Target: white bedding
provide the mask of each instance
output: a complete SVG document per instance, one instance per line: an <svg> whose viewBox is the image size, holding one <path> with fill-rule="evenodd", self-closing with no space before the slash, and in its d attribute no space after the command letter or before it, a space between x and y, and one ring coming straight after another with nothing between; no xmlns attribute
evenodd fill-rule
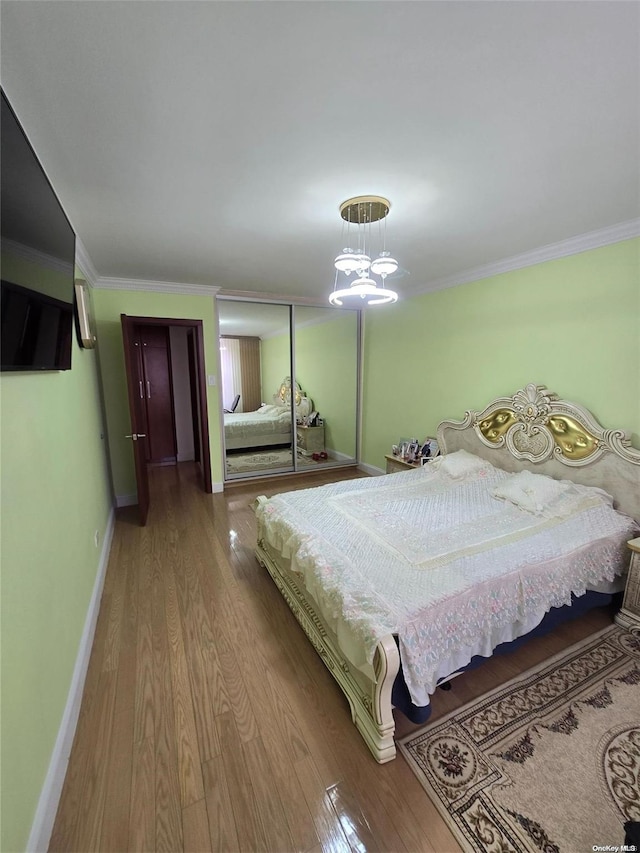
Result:
<svg viewBox="0 0 640 853"><path fill-rule="evenodd" d="M224 418L225 440L227 449L267 445L275 443L285 443L291 440L291 409L269 406L267 411L263 413L259 411L244 413L225 413Z"/></svg>
<svg viewBox="0 0 640 853"><path fill-rule="evenodd" d="M454 480L436 461L417 470L376 478L344 482L274 496L257 510L267 541L287 558L336 635L345 655L364 670L370 666L377 641L386 634L397 634L405 680L414 704L427 705L439 679L466 665L474 654L489 656L496 645L526 633L538 624L550 607L570 603L571 593L578 595L616 579L628 562L625 544L639 529L633 520L613 510L610 499L599 490L573 485L553 512L531 513L490 493L512 476L487 463Z"/></svg>

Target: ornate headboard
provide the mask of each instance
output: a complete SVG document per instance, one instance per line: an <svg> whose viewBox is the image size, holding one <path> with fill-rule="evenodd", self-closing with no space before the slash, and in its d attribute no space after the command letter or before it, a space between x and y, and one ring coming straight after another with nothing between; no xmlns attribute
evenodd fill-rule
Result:
<svg viewBox="0 0 640 853"><path fill-rule="evenodd" d="M273 398L275 404L288 407L291 406L292 398L294 403L297 418L309 415L313 408L313 401L305 395L297 382L292 383L291 377L286 376Z"/></svg>
<svg viewBox="0 0 640 853"><path fill-rule="evenodd" d="M290 406L293 395L295 406L299 405L303 395L300 385L296 382L292 383L291 377L287 376L280 385L277 391L274 395L273 399L276 404L284 406Z"/></svg>
<svg viewBox="0 0 640 853"><path fill-rule="evenodd" d="M560 479L569 479L585 485L599 486L615 497L617 507L640 521L640 451L633 448L625 432L621 430L604 429L590 412L580 405L561 399L541 385L529 384L512 396L497 398L481 411L467 411L463 421L444 420L438 427L439 446L444 453L464 449L484 458L506 471L518 471L527 468Z"/></svg>

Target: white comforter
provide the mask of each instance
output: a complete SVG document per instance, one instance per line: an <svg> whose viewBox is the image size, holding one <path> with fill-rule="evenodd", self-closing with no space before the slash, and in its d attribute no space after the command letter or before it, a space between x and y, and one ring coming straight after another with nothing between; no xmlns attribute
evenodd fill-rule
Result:
<svg viewBox="0 0 640 853"><path fill-rule="evenodd" d="M580 595L621 573L628 562L625 541L637 534L635 521L615 511L601 491L573 486L571 500L563 502L561 517L533 514L492 496L490 491L510 475L489 464L459 480L450 479L437 461L414 471L339 483L273 496L257 512L266 540L289 559L337 637L344 652L357 666L369 666L379 638L394 632L398 637L404 676L414 704L427 705L439 679L466 665L474 654L489 656L497 644L530 631L551 607L570 603L571 593Z"/></svg>
<svg viewBox="0 0 640 853"><path fill-rule="evenodd" d="M224 414L224 420L225 436L227 440L269 436L273 434L282 434L291 432L291 410L287 408L275 413L264 413L255 412Z"/></svg>

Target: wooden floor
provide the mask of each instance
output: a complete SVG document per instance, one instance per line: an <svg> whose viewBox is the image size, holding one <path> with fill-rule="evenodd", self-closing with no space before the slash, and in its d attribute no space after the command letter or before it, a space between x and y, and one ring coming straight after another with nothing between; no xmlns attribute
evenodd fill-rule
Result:
<svg viewBox="0 0 640 853"><path fill-rule="evenodd" d="M352 470L237 486L213 497L198 490L191 463L151 470L152 504L147 528L138 527L133 510L121 511L117 521L79 722L50 847L51 851L361 851L459 851L457 844L401 756L385 766L376 764L352 724L347 703L268 577L254 558L255 524L251 503L256 496L359 475ZM612 615L600 610L456 680L450 692L438 691L433 701L434 719L609 623ZM398 714L398 734L415 729Z"/></svg>

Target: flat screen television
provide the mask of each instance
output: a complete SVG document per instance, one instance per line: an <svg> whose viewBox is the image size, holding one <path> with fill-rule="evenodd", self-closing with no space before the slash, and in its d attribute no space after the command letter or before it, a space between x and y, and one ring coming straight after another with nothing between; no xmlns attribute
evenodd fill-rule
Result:
<svg viewBox="0 0 640 853"><path fill-rule="evenodd" d="M1 370L8 371L67 370L71 368L74 304L75 234L57 197L6 96L2 90L0 135L1 211L1 262L0 334Z"/></svg>

